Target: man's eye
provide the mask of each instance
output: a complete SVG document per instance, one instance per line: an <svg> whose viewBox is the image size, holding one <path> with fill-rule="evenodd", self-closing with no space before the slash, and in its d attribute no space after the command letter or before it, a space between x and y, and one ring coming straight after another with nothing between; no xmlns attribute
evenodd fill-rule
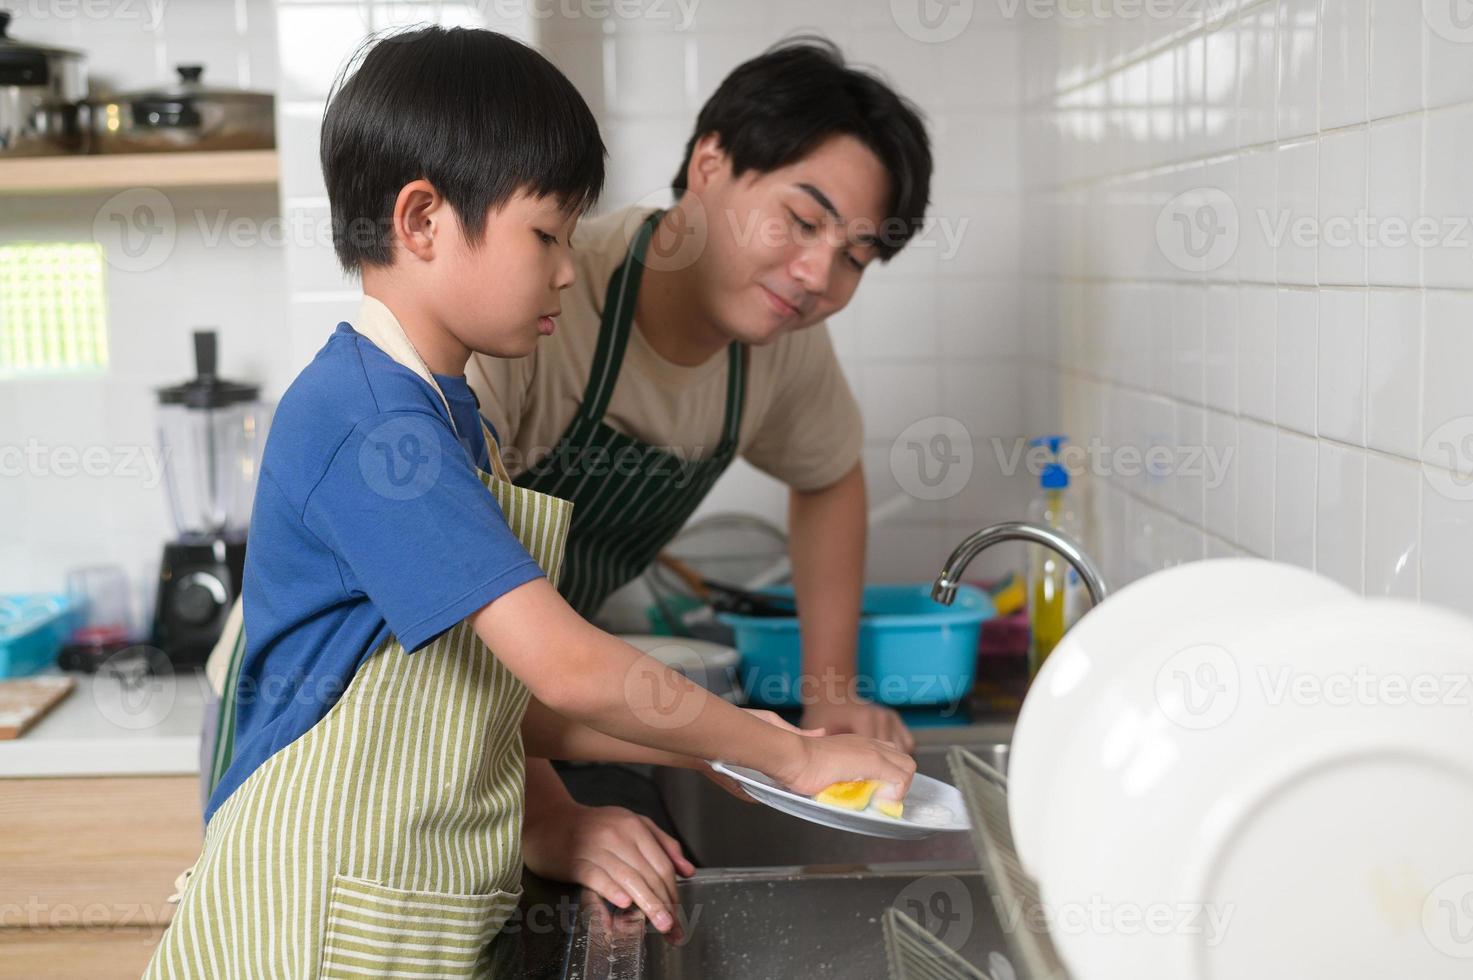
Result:
<svg viewBox="0 0 1473 980"><path fill-rule="evenodd" d="M846 259L856 271L863 272L865 268L865 264L857 259L852 255L846 253Z"/></svg>
<svg viewBox="0 0 1473 980"><path fill-rule="evenodd" d="M790 210L790 214L793 220L799 227L805 231L811 231L816 230L817 226L803 220L797 213Z"/></svg>

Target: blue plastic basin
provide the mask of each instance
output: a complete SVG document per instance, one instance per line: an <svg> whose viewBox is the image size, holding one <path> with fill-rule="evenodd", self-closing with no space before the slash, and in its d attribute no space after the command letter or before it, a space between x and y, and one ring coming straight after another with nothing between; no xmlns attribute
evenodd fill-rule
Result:
<svg viewBox="0 0 1473 980"><path fill-rule="evenodd" d="M881 703L898 706L956 703L970 691L974 679L981 624L996 614L989 595L975 587L961 586L951 607L930 599L931 582L920 584L866 586L858 642L858 685L860 694ZM791 707L821 698L833 684L821 677L800 679L801 656L798 620L793 617L757 617L722 614L718 618L733 628L741 662L742 683L749 703L773 707ZM791 597L792 589L770 589L768 594Z"/></svg>
<svg viewBox="0 0 1473 980"><path fill-rule="evenodd" d="M79 610L65 595L42 594L38 595L0 595L0 678L16 678L36 673L54 664L59 650L75 626Z"/></svg>

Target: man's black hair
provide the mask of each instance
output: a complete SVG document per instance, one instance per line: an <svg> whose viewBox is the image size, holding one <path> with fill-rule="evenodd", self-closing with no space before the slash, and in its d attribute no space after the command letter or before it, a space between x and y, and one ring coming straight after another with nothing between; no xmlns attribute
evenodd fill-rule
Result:
<svg viewBox="0 0 1473 980"><path fill-rule="evenodd" d="M730 160L734 177L751 170L764 174L800 160L834 135L850 135L864 144L882 162L892 181L889 210L876 239L881 260L892 258L920 228L928 202L933 165L929 141L919 109L874 74L848 65L836 45L823 37L801 36L783 41L733 70L703 107L672 186L677 198L687 189L687 173L696 142L713 133Z"/></svg>
<svg viewBox="0 0 1473 980"><path fill-rule="evenodd" d="M470 241L480 242L489 210L503 205L519 191L554 197L569 210L587 211L603 187L605 148L589 107L568 79L540 54L516 40L488 30L431 26L377 39L366 48L356 72L348 68L338 80L322 123L320 157L332 212L334 246L341 265L349 272L392 262L390 225L397 195L406 183L423 178L433 184L455 210Z"/></svg>

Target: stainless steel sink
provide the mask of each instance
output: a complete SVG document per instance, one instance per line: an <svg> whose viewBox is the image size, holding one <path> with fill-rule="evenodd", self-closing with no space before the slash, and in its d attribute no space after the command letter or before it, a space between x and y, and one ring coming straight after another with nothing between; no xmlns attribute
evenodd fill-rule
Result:
<svg viewBox="0 0 1473 980"><path fill-rule="evenodd" d="M692 860L701 868L727 868L868 865L923 861L949 861L978 866L970 836L962 833L943 833L918 841L900 841L869 837L826 828L788 815L765 806L739 800L693 770L656 769L655 780L673 822L687 844ZM993 726L986 729L965 728L922 732L915 755L920 773L951 782L946 756L949 746L959 743L1005 773L1009 748L1005 731Z"/></svg>
<svg viewBox="0 0 1473 980"><path fill-rule="evenodd" d="M896 906L969 962L985 968L1007 951L981 872L975 869L922 864L835 872L789 869L702 872L680 884L682 935L672 939L648 929L640 915L601 908L582 919L570 948L570 977L579 980L692 978L758 980L832 976L853 980L885 980L888 976L882 917L886 909Z"/></svg>

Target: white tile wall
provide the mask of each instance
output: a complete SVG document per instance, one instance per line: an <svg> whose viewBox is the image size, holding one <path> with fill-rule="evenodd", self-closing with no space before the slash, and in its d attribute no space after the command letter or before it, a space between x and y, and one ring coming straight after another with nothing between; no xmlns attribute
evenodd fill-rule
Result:
<svg viewBox="0 0 1473 980"><path fill-rule="evenodd" d="M274 383L284 373L285 289L283 248L254 240L272 241L280 209L275 191L261 189L167 190L176 240L160 266L135 272L106 235L99 237L111 261L105 272L110 369L99 377L0 380L0 446L24 445L30 439L48 447L108 448L119 466L104 477L34 472L0 481L0 511L8 518L0 538L0 592L60 590L68 567L94 563L121 563L133 577L140 616L147 608L161 546L171 532L163 493L150 471L124 465L124 460L155 447L154 388L193 376L191 329L208 325L220 331L220 369L228 377ZM10 32L14 37L86 51L95 89L135 90L169 81L176 63L203 62L209 83L269 90L276 86L276 12L270 0L195 0L165 4L16 4ZM0 241L89 241L112 193L5 198L0 215ZM216 233L227 225L244 233L243 239Z"/></svg>
<svg viewBox="0 0 1473 980"><path fill-rule="evenodd" d="M1198 520L1196 476L1178 472L1162 487L1111 475L1090 483L1091 538L1110 570L1131 577L1197 554L1199 532L1209 555L1246 553L1296 562L1371 593L1419 597L1473 611L1473 358L1473 192L1466 168L1473 155L1473 38L1438 20L1441 5L1393 0L1240 0L1221 15L1172 33L1164 25L1136 26L1139 47L1122 47L1120 24L1030 18L1024 30L1025 320L1031 371L1057 390L1072 436L1134 443L1154 431L1117 418L1146 406L1175 410L1183 438L1195 436L1200 405L1206 405L1203 444L1214 452L1235 445L1232 479L1210 489ZM1163 207L1177 194L1200 186L1221 189L1230 203L1198 213L1197 245L1209 229L1236 235L1236 246L1207 268L1172 265L1181 232ZM1148 304L1142 329L1155 340L1145 362L1171 361L1169 371L1117 372L1110 365L1139 356L1110 324L1124 315L1123 297L1143 292L1166 300ZM1123 127L1099 94L1128 89L1142 65L1149 83ZM1178 374L1205 319L1205 391ZM1204 139L1192 138L1192 121L1204 101L1208 107ZM1127 207L1121 188L1148 188ZM1208 54L1197 78L1199 43ZM1030 408L1030 424L1049 410Z"/></svg>

